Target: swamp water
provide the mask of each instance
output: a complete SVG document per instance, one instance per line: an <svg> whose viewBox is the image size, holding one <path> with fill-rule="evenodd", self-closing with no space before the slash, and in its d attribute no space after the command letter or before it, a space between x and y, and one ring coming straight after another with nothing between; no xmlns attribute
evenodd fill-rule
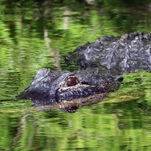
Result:
<svg viewBox="0 0 151 151"><path fill-rule="evenodd" d="M151 12L149 3L145 1L138 3L130 3L114 1L110 2L97 0L91 4L87 4L86 1L74 1L70 2L64 1L34 1L29 0L28 2L24 1L20 2L13 0L9 2L2 0L0 2L0 94L0 151L60 151L64 150L87 151L122 151L151 151L151 74L143 71L138 71L138 73L124 75L124 79L123 83L118 91L110 95L104 101L94 105L81 108L75 113L71 114L62 112L58 109L53 109L47 112L41 112L36 109L29 100L17 100L14 98L30 84L36 72L39 68L48 67L54 70L76 70L78 67L66 65L63 60L63 56L72 51L78 46L83 44L88 41L93 42L101 36L108 35L120 35L134 31L151 32Z"/></svg>

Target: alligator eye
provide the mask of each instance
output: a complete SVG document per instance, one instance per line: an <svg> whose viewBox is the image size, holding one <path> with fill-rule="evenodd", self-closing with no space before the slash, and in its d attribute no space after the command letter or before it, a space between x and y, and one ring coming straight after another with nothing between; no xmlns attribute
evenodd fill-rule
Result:
<svg viewBox="0 0 151 151"><path fill-rule="evenodd" d="M67 78L66 81L66 85L69 86L74 86L79 83L79 82L78 78L74 76L71 76Z"/></svg>

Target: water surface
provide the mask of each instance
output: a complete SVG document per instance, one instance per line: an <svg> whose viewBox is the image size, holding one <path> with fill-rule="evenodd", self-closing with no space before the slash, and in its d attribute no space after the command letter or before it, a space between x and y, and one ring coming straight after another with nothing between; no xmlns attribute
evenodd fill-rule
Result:
<svg viewBox="0 0 151 151"><path fill-rule="evenodd" d="M116 151L151 151L151 85L151 74L143 71L132 74L124 75L124 81L119 90L112 94L101 103L91 106L81 108L76 113L72 114L62 112L57 108L47 112L41 112L36 109L30 101L22 100L17 100L14 98L30 84L36 72L39 68L48 67L54 70L68 70L72 71L79 68L75 66L69 66L64 63L63 56L72 51L78 46L90 41L94 41L101 36L108 35L120 35L132 32L151 32L151 15L149 1L137 2L132 3L127 1L97 1L92 4L88 4L84 1L75 2L57 1L24 1L20 2L13 0L8 2L1 0L0 5L0 89L0 150L33 151L44 151L79 150L94 151L98 150L105 151L109 150Z"/></svg>

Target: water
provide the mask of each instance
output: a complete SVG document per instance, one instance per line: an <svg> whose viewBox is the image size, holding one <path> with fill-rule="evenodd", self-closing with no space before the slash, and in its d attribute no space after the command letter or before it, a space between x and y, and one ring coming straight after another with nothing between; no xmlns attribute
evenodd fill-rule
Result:
<svg viewBox="0 0 151 151"><path fill-rule="evenodd" d="M75 2L43 1L45 2L35 1L24 1L20 2L16 1L5 1L1 0L0 5L0 94L0 150L31 151L46 151L79 150L94 151L98 150L105 151L109 150L116 151L150 151L151 149L151 96L151 77L150 73L140 71L136 74L124 75L124 81L119 90L112 94L101 103L91 106L80 108L76 113L72 114L61 112L58 108L47 112L43 112L36 110L30 101L20 100L16 100L15 97L30 84L36 72L39 68L48 67L55 70L61 69L66 70L76 70L78 67L66 65L63 60L63 56L72 51L78 46L89 41L94 41L101 36L106 35L121 35L127 33L136 31L143 32L151 32L151 19L150 6L147 1L130 3L129 2L105 1L104 2L98 1L92 5L88 5L83 1Z"/></svg>

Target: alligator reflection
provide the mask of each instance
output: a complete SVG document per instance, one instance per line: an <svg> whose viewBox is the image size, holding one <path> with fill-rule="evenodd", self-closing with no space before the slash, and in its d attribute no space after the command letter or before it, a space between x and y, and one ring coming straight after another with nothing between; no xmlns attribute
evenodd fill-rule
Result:
<svg viewBox="0 0 151 151"><path fill-rule="evenodd" d="M114 78L110 76L104 76L106 77L101 76L98 74L86 70L82 70L73 72L65 71L53 71L49 69L39 69L31 85L22 92L19 97L21 99L29 99L33 102L35 106L41 110L49 110L55 107L57 107L64 111L72 113L76 111L79 107L94 104L100 101L104 98L110 93L118 89L123 78L119 76L119 77Z"/></svg>
<svg viewBox="0 0 151 151"><path fill-rule="evenodd" d="M63 101L54 105L50 105L40 106L36 107L41 111L47 111L51 109L58 108L63 111L66 112L73 113L77 111L80 107L92 105L98 103L109 94L105 93L102 93L104 94L97 94L90 96L84 98L74 99L71 101Z"/></svg>

